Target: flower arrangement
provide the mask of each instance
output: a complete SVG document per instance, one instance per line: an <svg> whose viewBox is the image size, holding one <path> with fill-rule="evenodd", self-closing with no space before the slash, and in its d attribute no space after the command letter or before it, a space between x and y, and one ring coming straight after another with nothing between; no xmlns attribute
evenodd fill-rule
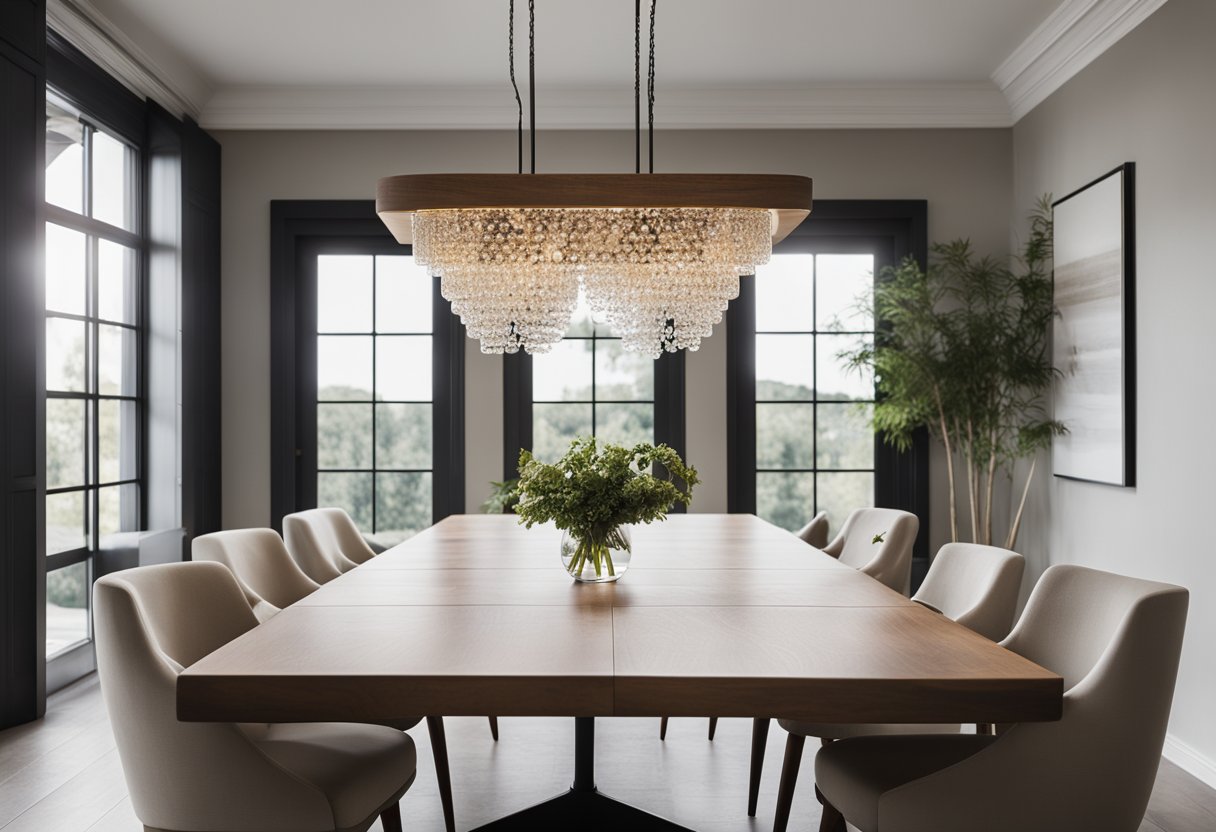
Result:
<svg viewBox="0 0 1216 832"><path fill-rule="evenodd" d="M573 540L566 569L578 579L589 565L594 569L595 580L613 580L618 576L611 551L630 553L631 547L625 527L664 519L673 504L690 505L693 487L699 482L696 469L685 465L678 453L667 445L638 444L630 448L608 443L598 444L595 438L576 438L564 456L555 465L536 460L528 450L521 451L515 511L524 525L552 522ZM649 473L657 464L659 474Z"/></svg>

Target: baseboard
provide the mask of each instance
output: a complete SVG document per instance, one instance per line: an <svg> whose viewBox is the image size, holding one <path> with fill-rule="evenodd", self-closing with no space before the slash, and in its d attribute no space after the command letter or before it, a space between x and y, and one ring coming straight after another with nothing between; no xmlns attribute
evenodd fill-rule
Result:
<svg viewBox="0 0 1216 832"><path fill-rule="evenodd" d="M1191 746L1170 734L1166 734L1163 752L1164 757L1203 782L1211 788L1216 789L1216 763L1200 753Z"/></svg>

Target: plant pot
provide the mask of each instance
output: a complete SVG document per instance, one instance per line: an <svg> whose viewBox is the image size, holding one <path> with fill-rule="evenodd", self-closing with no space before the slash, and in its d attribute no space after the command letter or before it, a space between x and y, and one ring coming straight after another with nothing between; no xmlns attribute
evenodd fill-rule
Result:
<svg viewBox="0 0 1216 832"><path fill-rule="evenodd" d="M578 537L564 530L561 542L561 558L564 569L577 581L605 583L616 581L627 571L633 551L629 527L622 525L600 532Z"/></svg>

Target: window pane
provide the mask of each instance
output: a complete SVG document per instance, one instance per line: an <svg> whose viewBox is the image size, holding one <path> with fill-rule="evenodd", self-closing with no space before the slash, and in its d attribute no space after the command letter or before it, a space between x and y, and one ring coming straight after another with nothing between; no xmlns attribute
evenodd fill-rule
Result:
<svg viewBox="0 0 1216 832"><path fill-rule="evenodd" d="M137 478L136 458L137 436L137 404L131 401L101 400L98 404L99 483L133 479Z"/></svg>
<svg viewBox="0 0 1216 832"><path fill-rule="evenodd" d="M364 255L320 255L317 259L317 332L371 333L372 328L372 279L373 257Z"/></svg>
<svg viewBox="0 0 1216 832"><path fill-rule="evenodd" d="M376 396L379 401L429 401L433 398L432 375L432 336L389 336L376 338Z"/></svg>
<svg viewBox="0 0 1216 832"><path fill-rule="evenodd" d="M384 545L393 545L432 525L432 473L376 473L376 518L375 541Z"/></svg>
<svg viewBox="0 0 1216 832"><path fill-rule="evenodd" d="M115 533L136 530L139 524L138 486L133 484L101 488L98 492L98 508L99 534L103 544L106 537Z"/></svg>
<svg viewBox="0 0 1216 832"><path fill-rule="evenodd" d="M818 492L817 497L817 509L827 511L830 529L840 529L849 513L854 509L873 506L874 494L874 482L872 473L822 473L817 475Z"/></svg>
<svg viewBox="0 0 1216 832"><path fill-rule="evenodd" d="M817 397L822 400L874 400L873 374L868 370L856 371L845 366L845 361L838 356L843 351L852 352L862 344L872 342L872 336L831 335L818 337L817 368Z"/></svg>
<svg viewBox="0 0 1216 832"><path fill-rule="evenodd" d="M813 464L812 436L814 427L813 416L813 404L757 404L757 468L787 469L811 468Z"/></svg>
<svg viewBox="0 0 1216 832"><path fill-rule="evenodd" d="M533 378L533 401L590 401L592 389L592 340L561 340L549 353L532 356Z"/></svg>
<svg viewBox="0 0 1216 832"><path fill-rule="evenodd" d="M380 404L375 406L376 420L376 468L381 469L428 469L432 467L433 414L434 406L429 403L419 404Z"/></svg>
<svg viewBox="0 0 1216 832"><path fill-rule="evenodd" d="M83 128L77 117L47 100L46 149L45 198L47 202L78 213L83 213Z"/></svg>
<svg viewBox="0 0 1216 832"><path fill-rule="evenodd" d="M136 254L135 250L107 240L98 240L98 314L101 319L130 324L136 324L136 303L135 280Z"/></svg>
<svg viewBox="0 0 1216 832"><path fill-rule="evenodd" d="M814 516L814 473L782 473L758 472L757 477L757 514L762 518L790 531L797 531Z"/></svg>
<svg viewBox="0 0 1216 832"><path fill-rule="evenodd" d="M119 395L132 396L136 395L136 376L137 340L135 331L126 328L101 324L98 328L99 346L99 392L104 395Z"/></svg>
<svg viewBox="0 0 1216 832"><path fill-rule="evenodd" d="M85 280L86 258L86 238L84 234L50 223L46 223L46 250L46 309L80 316L86 314L86 285Z"/></svg>
<svg viewBox="0 0 1216 832"><path fill-rule="evenodd" d="M88 544L85 532L86 520L85 492L68 492L59 494L51 494L46 497L46 553L50 555L62 552L83 548Z"/></svg>
<svg viewBox="0 0 1216 832"><path fill-rule="evenodd" d="M873 256L868 254L826 254L818 256L816 263L817 322L819 330L860 331L870 331L874 329L872 317L867 308L873 296Z"/></svg>
<svg viewBox="0 0 1216 832"><path fill-rule="evenodd" d="M422 266L417 265L411 256L377 256L375 260L376 330L382 333L430 333L433 329L433 279Z"/></svg>
<svg viewBox="0 0 1216 832"><path fill-rule="evenodd" d="M54 318L48 318L46 322L46 385L48 390L78 392L85 392L86 366L85 326L83 322Z"/></svg>
<svg viewBox="0 0 1216 832"><path fill-rule="evenodd" d="M758 332L775 331L795 331L808 332L814 329L813 298L815 271L815 260L812 254L787 254L773 256L768 264L758 268L756 276L756 328Z"/></svg>
<svg viewBox="0 0 1216 832"><path fill-rule="evenodd" d="M533 405L533 453L539 458L547 462L554 462L566 452L571 441L579 436L592 436L592 406L588 404L547 404L539 403Z"/></svg>
<svg viewBox="0 0 1216 832"><path fill-rule="evenodd" d="M372 404L317 404L317 467L323 469L370 469L372 465Z"/></svg>
<svg viewBox="0 0 1216 832"><path fill-rule="evenodd" d="M317 339L318 400L357 400L370 401L372 397L372 374L373 368L371 336L322 336Z"/></svg>
<svg viewBox="0 0 1216 832"><path fill-rule="evenodd" d="M317 473L317 493L318 507L339 507L347 511L358 528L365 532L370 532L372 525L372 473Z"/></svg>
<svg viewBox="0 0 1216 832"><path fill-rule="evenodd" d="M758 401L775 400L800 400L809 401L813 399L814 379L814 335L756 335L756 397Z"/></svg>
<svg viewBox="0 0 1216 832"><path fill-rule="evenodd" d="M873 404L820 404L817 409L817 467L824 469L871 469L874 464L874 433L871 425Z"/></svg>
<svg viewBox="0 0 1216 832"><path fill-rule="evenodd" d="M134 152L128 145L101 131L94 131L92 135L92 216L100 221L129 230L134 230L135 207L133 199L134 193Z"/></svg>
<svg viewBox="0 0 1216 832"><path fill-rule="evenodd" d="M595 348L596 399L604 401L651 401L654 397L654 360L644 355L623 350L620 340L597 340Z"/></svg>
<svg viewBox="0 0 1216 832"><path fill-rule="evenodd" d="M46 573L47 586L46 597L46 654L48 658L75 644L87 640L89 636L88 606L88 567L85 561Z"/></svg>
<svg viewBox="0 0 1216 832"><path fill-rule="evenodd" d="M86 470L86 403L80 400L48 398L46 404L46 488L78 486L85 484Z"/></svg>
<svg viewBox="0 0 1216 832"><path fill-rule="evenodd" d="M596 404L596 436L602 440L629 447L639 443L652 443L654 439L654 404Z"/></svg>

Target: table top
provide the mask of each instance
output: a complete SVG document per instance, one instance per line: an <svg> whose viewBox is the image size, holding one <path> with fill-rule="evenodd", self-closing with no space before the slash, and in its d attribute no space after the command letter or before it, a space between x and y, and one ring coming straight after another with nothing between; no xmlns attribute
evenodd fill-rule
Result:
<svg viewBox="0 0 1216 832"><path fill-rule="evenodd" d="M524 529L511 515L455 515L352 570L185 670L178 678L178 715L191 721L392 721L415 715L680 716L763 716L822 722L1006 722L1058 720L1062 707L1063 679L889 589L752 515L686 514L634 530L631 568L616 584L577 584L560 568L558 532L551 528Z"/></svg>

